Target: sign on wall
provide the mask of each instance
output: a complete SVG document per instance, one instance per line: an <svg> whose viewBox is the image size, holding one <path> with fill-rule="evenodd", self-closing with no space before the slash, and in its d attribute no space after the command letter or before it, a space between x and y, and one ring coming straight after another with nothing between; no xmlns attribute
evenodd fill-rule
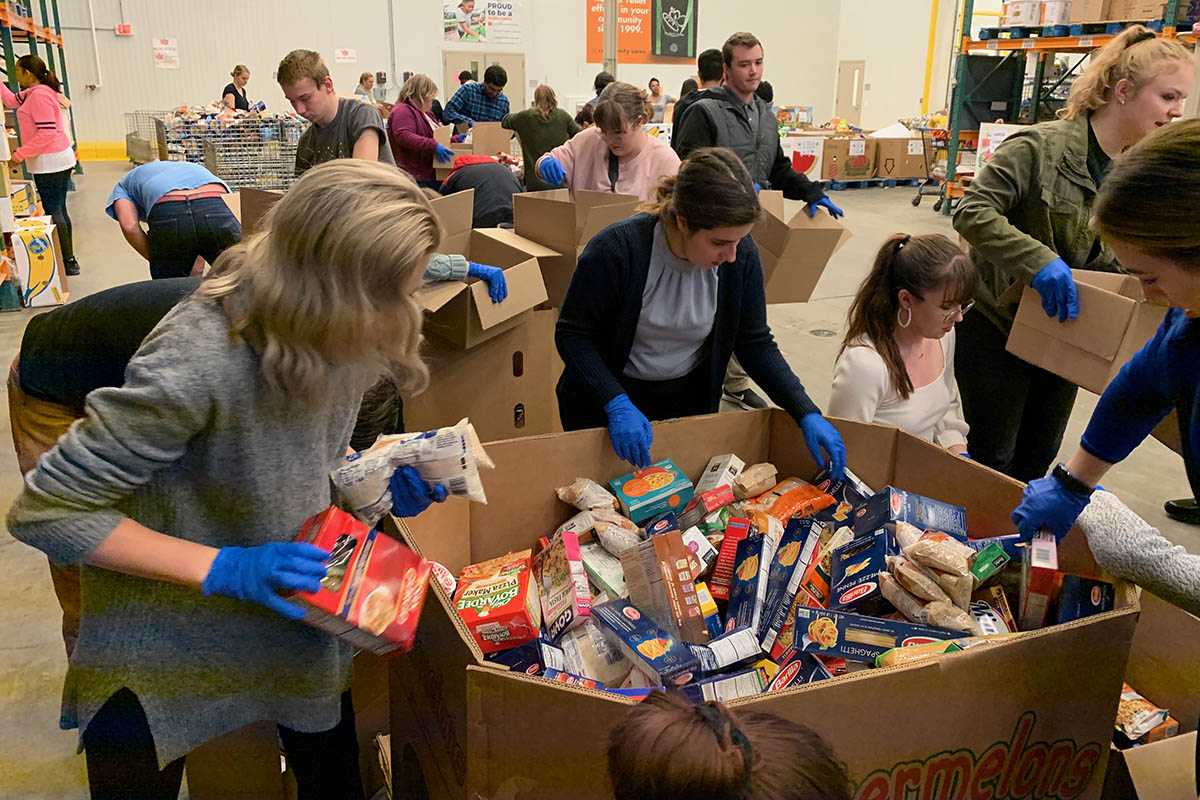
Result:
<svg viewBox="0 0 1200 800"><path fill-rule="evenodd" d="M357 63L357 53L356 49L342 48L335 50L335 63L346 63L348 64Z"/></svg>
<svg viewBox="0 0 1200 800"><path fill-rule="evenodd" d="M443 28L445 41L459 43L521 44L520 20L520 3L516 0L443 0Z"/></svg>
<svg viewBox="0 0 1200 800"><path fill-rule="evenodd" d="M618 0L617 37L618 63L683 63L694 62L696 56L697 0ZM587 63L602 63L604 55L604 0L589 0L587 16Z"/></svg>
<svg viewBox="0 0 1200 800"><path fill-rule="evenodd" d="M161 69L180 69L177 39L170 37L158 37L153 40L153 55L155 67Z"/></svg>

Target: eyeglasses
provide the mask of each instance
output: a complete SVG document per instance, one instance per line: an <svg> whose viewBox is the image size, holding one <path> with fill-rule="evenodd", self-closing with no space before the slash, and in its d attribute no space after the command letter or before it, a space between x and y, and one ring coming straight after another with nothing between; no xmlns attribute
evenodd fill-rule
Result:
<svg viewBox="0 0 1200 800"><path fill-rule="evenodd" d="M945 313L944 320L947 323L951 322L958 315L965 315L976 305L976 301L971 301L965 305L959 304L955 304L949 307L941 306L941 310Z"/></svg>

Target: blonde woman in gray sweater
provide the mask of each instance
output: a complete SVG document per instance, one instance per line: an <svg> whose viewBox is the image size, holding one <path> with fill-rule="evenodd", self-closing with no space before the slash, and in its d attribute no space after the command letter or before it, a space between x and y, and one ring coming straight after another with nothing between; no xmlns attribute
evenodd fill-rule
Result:
<svg viewBox="0 0 1200 800"><path fill-rule="evenodd" d="M421 190L404 173L379 163L345 159L311 169L270 212L267 230L224 252L217 273L165 316L129 362L124 386L94 390L86 400L86 414L30 472L7 520L13 537L44 551L56 562L82 564L82 625L65 682L61 726L79 729L93 797L176 798L186 753L210 739L259 719L275 722L304 797L362 797L350 697L351 651L340 640L297 622L303 612L280 593L317 587L327 552L292 540L303 521L331 504L328 473L344 456L362 392L386 372L408 393L423 389L429 376L418 355L421 315L411 296L440 240L437 219ZM440 498L410 470L393 479L394 510L411 516Z"/></svg>

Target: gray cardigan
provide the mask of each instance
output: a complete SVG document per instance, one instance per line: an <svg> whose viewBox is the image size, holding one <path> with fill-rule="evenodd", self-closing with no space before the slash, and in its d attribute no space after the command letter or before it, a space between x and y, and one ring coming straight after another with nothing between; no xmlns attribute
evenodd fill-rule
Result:
<svg viewBox="0 0 1200 800"><path fill-rule="evenodd" d="M43 551L55 562L82 562L125 516L168 535L217 547L292 540L306 518L330 505L329 471L343 458L363 388L344 380L333 382L326 404L313 411L268 391L259 378L259 358L245 342L231 335L226 315L213 304L190 297L168 313L146 339L127 367L125 386L95 390L87 398L86 413L25 478L25 486L7 516L12 536ZM315 732L333 727L340 718L339 696L351 683L350 649L335 638L251 603L203 595L196 589L83 566L82 626L64 686L61 727L84 729L109 696L126 686L137 695L146 713L162 766L216 736L257 720L270 720L300 731Z"/></svg>

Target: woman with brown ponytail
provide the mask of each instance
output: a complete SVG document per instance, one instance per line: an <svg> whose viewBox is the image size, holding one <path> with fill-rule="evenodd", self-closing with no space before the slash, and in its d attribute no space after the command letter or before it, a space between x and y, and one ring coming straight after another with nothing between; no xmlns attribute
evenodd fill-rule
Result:
<svg viewBox="0 0 1200 800"><path fill-rule="evenodd" d="M520 139L523 157L525 186L527 191L537 191L553 188L537 175L536 165L541 156L562 145L583 129L568 112L560 108L553 88L544 84L537 87L534 93L534 107L505 115L501 121L502 128L513 130Z"/></svg>
<svg viewBox="0 0 1200 800"><path fill-rule="evenodd" d="M974 305L972 299L978 285L978 275L966 254L945 236L938 234L915 236L895 234L884 244L850 307L848 329L837 361L829 410L831 416L893 425L965 457L968 427L963 418L954 369L955 326Z"/></svg>

